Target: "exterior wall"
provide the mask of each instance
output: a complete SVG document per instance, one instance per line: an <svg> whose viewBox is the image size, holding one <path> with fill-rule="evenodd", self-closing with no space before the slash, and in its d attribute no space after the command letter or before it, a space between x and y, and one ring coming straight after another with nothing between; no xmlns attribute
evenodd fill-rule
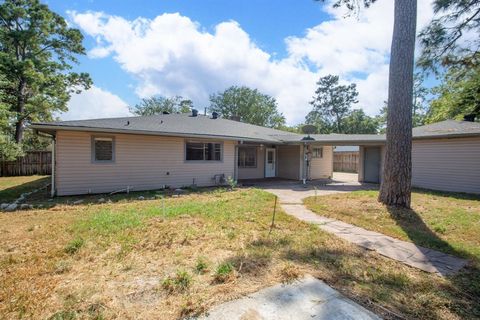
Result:
<svg viewBox="0 0 480 320"><path fill-rule="evenodd" d="M256 147L257 155L257 164L256 168L240 168L239 166L237 174L238 175L238 179L257 179L264 178L265 174L265 148ZM239 149L241 148L240 146Z"/></svg>
<svg viewBox="0 0 480 320"><path fill-rule="evenodd" d="M449 139L414 140L412 151L412 185L416 187L446 191L474 193L480 193L480 138L456 138Z"/></svg>
<svg viewBox="0 0 480 320"><path fill-rule="evenodd" d="M167 137L140 135L118 134L104 134L70 131L58 131L57 136L56 153L56 179L57 195L65 195L109 192L129 187L133 191L140 190L157 189L166 185L172 187L180 187L195 184L199 186L205 186L214 185L213 175L218 174L225 174L225 176L234 176L234 141L223 141L223 156L222 161L196 162L185 161L185 139L178 137ZM91 136L115 136L115 163L92 163L91 148Z"/></svg>
<svg viewBox="0 0 480 320"><path fill-rule="evenodd" d="M312 144L310 147L311 149L315 147L323 147L323 158L312 158L310 164L310 179L320 179L331 178L333 174L333 146L328 146L316 145Z"/></svg>
<svg viewBox="0 0 480 320"><path fill-rule="evenodd" d="M289 179L300 180L300 173L302 157L300 145L282 145L277 147L277 176L281 178Z"/></svg>

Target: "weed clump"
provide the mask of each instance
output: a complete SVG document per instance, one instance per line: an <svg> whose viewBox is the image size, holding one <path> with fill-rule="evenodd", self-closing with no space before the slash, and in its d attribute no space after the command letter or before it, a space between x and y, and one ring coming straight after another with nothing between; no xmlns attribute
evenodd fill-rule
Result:
<svg viewBox="0 0 480 320"><path fill-rule="evenodd" d="M196 263L195 270L200 274L206 273L208 270L208 263L205 258L201 257L199 258L198 258Z"/></svg>
<svg viewBox="0 0 480 320"><path fill-rule="evenodd" d="M162 284L162 288L166 291L170 293L177 292L183 292L187 290L191 285L193 281L192 276L186 271L180 270L176 272L175 276L168 276L163 280Z"/></svg>
<svg viewBox="0 0 480 320"><path fill-rule="evenodd" d="M214 276L214 280L219 283L224 283L233 280L234 276L234 268L232 264L228 262L224 262L217 266Z"/></svg>
<svg viewBox="0 0 480 320"><path fill-rule="evenodd" d="M65 248L64 251L69 254L73 255L73 254L77 253L84 244L84 240L81 238L76 238L68 243Z"/></svg>

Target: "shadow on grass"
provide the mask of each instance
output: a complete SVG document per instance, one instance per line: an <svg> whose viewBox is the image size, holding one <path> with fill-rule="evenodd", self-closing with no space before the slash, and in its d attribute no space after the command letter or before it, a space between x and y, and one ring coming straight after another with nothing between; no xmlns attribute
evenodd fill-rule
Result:
<svg viewBox="0 0 480 320"><path fill-rule="evenodd" d="M429 228L418 213L411 209L407 209L391 206L386 208L392 218L404 231L412 242L418 245L454 255L460 257L467 258L472 261L456 273L446 277L452 285L465 300L480 301L480 271L479 262L476 257L465 251L453 247ZM428 190L415 190L415 192L446 197L453 197L457 199L477 200L478 198L473 195L458 193L446 193ZM472 312L476 317L480 317L480 305L475 302Z"/></svg>
<svg viewBox="0 0 480 320"><path fill-rule="evenodd" d="M480 195L476 194L463 193L455 192L448 192L426 189L417 188L413 188L412 191L413 192L426 195L431 195L440 197L449 198L460 199L465 200L480 201Z"/></svg>
<svg viewBox="0 0 480 320"><path fill-rule="evenodd" d="M24 193L32 191L36 189L41 188L47 186L50 182L50 177L46 177L35 180L27 182L4 189L0 191L0 202L7 202L14 201ZM44 188L47 189L49 188Z"/></svg>
<svg viewBox="0 0 480 320"><path fill-rule="evenodd" d="M450 254L456 256L472 259L476 259L475 257L466 251L455 248L449 243L443 239L429 227L415 210L402 208L388 205L387 210L390 216L405 233L410 240L415 244L420 246Z"/></svg>

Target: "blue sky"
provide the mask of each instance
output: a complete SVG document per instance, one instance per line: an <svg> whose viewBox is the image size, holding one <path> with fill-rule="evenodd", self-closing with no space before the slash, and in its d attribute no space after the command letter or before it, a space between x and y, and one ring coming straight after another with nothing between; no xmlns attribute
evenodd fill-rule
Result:
<svg viewBox="0 0 480 320"><path fill-rule="evenodd" d="M361 96L358 107L373 115L377 112L386 96L385 78L388 73L388 62L393 10L391 1L384 0L356 18L344 18L345 12L311 0L260 1L180 0L146 1L67 1L45 0L51 9L66 17L71 25L80 29L85 36L84 43L89 55L81 58L76 70L89 72L94 80L94 88L72 99L69 112L60 116L65 119L128 115L126 106L134 104L141 98L157 94L168 96L181 95L191 99L200 110L208 105L208 95L234 85L245 85L256 88L275 97L288 122L294 124L301 122L310 108L308 104L315 87L315 82L320 76L330 73L340 75L343 82L356 82ZM424 25L431 16L430 4L427 0L419 2L419 26Z"/></svg>

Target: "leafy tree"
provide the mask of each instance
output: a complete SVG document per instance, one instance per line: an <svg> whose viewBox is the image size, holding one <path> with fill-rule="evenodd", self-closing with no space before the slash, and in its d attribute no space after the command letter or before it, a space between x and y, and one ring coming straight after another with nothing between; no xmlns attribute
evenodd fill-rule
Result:
<svg viewBox="0 0 480 320"><path fill-rule="evenodd" d="M319 129L319 133L328 133L335 132L340 133L345 131L345 126L344 119L349 113L352 105L357 103L358 92L357 92L355 84L343 85L339 85L339 77L334 75L326 75L328 76L321 77L317 83L317 88L313 100L309 103L313 106L313 110L306 115L306 123L316 125Z"/></svg>
<svg viewBox="0 0 480 320"><path fill-rule="evenodd" d="M362 109L355 109L343 120L344 124L344 129L341 133L352 134L376 134L378 131L379 124L376 118L373 118L365 114Z"/></svg>
<svg viewBox="0 0 480 320"><path fill-rule="evenodd" d="M433 89L433 93L438 96L431 101L430 109L427 114L427 123L432 123L448 119L456 119L461 120L465 114L480 114L480 65L475 68L453 67L448 70L441 84Z"/></svg>
<svg viewBox="0 0 480 320"><path fill-rule="evenodd" d="M415 127L424 125L426 122L426 115L428 108L427 101L427 97L429 93L429 89L423 86L423 78L424 74L420 73L416 73L414 76L413 99L412 107L412 126ZM385 134L387 122L387 102L385 101L383 106L380 110L380 112L376 119L378 123L380 132Z"/></svg>
<svg viewBox="0 0 480 320"><path fill-rule="evenodd" d="M165 112L172 113L185 113L189 112L193 108L193 104L191 100L184 99L180 96L177 96L169 98L161 96L152 96L154 97L146 98L142 99L140 103L134 106L129 108L130 112L136 115L145 116L160 114Z"/></svg>
<svg viewBox="0 0 480 320"><path fill-rule="evenodd" d="M8 81L3 88L5 95L2 102L8 105L12 123L14 127L14 139L16 143L22 143L25 124L31 121L51 120L53 111L67 111L67 103L72 93L77 93L84 88L89 88L91 80L88 74L72 72L72 63L78 63L76 55L84 55L85 51L82 43L83 37L79 30L68 27L64 18L50 10L47 5L42 4L37 0L5 0L0 5L0 72Z"/></svg>
<svg viewBox="0 0 480 320"><path fill-rule="evenodd" d="M279 128L285 124L285 118L278 110L277 104L275 99L268 95L260 93L257 89L253 89L243 86L231 86L223 92L210 95L210 104L209 111L216 112L227 118L238 116L244 121L251 124L275 128Z"/></svg>
<svg viewBox="0 0 480 320"><path fill-rule="evenodd" d="M480 1L476 0L434 0L433 5L434 11L437 17L433 19L427 27L421 32L419 36L422 47L422 54L418 61L419 65L427 70L432 70L437 72L445 67L474 67L479 65L480 57Z"/></svg>

